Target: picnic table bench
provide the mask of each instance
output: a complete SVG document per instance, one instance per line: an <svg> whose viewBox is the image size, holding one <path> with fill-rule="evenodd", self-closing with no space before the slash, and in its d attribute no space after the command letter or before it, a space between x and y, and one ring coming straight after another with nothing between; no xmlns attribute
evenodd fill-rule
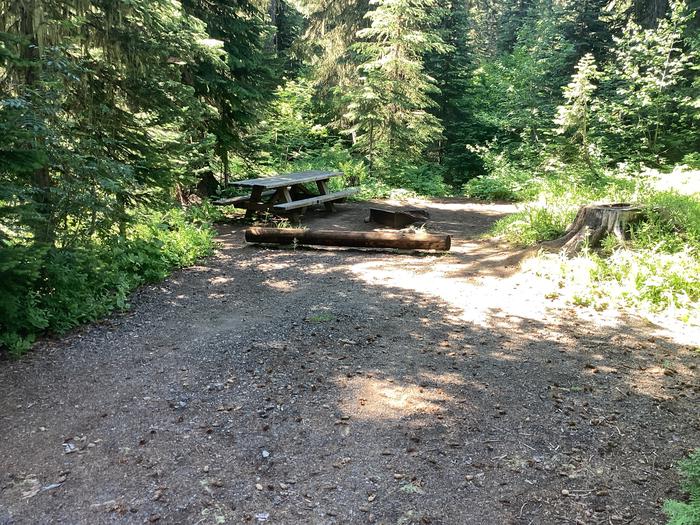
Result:
<svg viewBox="0 0 700 525"><path fill-rule="evenodd" d="M255 212L266 211L274 211L282 213L287 213L297 210L302 213L309 207L322 204L330 211L334 211L333 203L344 199L358 192L359 188L348 188L340 191L330 192L328 185L330 178L344 175L339 172L313 171L305 171L285 174L271 177L266 177L232 182L231 185L241 187L251 187L251 195L218 200L213 203L221 205L230 205L247 209L246 216L250 218ZM311 193L303 184L316 183L318 194Z"/></svg>

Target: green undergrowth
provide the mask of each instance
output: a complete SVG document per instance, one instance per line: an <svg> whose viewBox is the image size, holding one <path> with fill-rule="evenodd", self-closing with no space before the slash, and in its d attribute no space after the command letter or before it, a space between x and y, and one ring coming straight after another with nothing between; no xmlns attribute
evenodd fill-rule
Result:
<svg viewBox="0 0 700 525"><path fill-rule="evenodd" d="M629 242L622 244L612 237L605 239L601 250L587 250L572 259L551 255L541 255L552 263L547 270L540 270L569 290L573 303L602 309L614 301L654 313L664 312L688 322L700 322L700 193L697 186L686 182L700 179L700 172L680 169L664 174L650 171L631 173L620 169L593 175L584 168L568 168L534 177L525 192L516 195L526 202L519 205L519 211L497 222L490 233L519 246L529 246L561 236L572 221L580 206L596 202L628 202L643 208L643 219L631 227Z"/></svg>
<svg viewBox="0 0 700 525"><path fill-rule="evenodd" d="M667 500L664 506L664 510L669 518L668 525L700 525L700 449L697 449L684 461L680 465L680 469L683 479L682 489L688 494L688 500L684 502L673 500Z"/></svg>
<svg viewBox="0 0 700 525"><path fill-rule="evenodd" d="M293 159L286 162L279 162L264 166L258 165L236 175L241 179L256 176L269 176L279 173L314 170L343 172L343 176L332 178L330 184L331 190L338 190L349 187L359 187L360 191L350 199L355 200L421 197L437 197L451 195L455 192L444 180L441 166L429 163L417 165L396 160L389 164L376 163L371 169L366 161L353 155L349 149L338 143L306 154L299 154Z"/></svg>
<svg viewBox="0 0 700 525"><path fill-rule="evenodd" d="M97 240L77 246L54 247L19 244L6 245L0 248L0 351L4 349L16 357L28 350L37 336L43 333L62 333L80 324L98 319L116 309L125 309L128 305L128 294L140 285L164 279L173 269L190 265L200 258L212 253L214 233L210 222L217 217L218 211L206 206L184 210L176 209L165 212L151 212L141 215L129 229L125 238L116 237L103 242Z"/></svg>

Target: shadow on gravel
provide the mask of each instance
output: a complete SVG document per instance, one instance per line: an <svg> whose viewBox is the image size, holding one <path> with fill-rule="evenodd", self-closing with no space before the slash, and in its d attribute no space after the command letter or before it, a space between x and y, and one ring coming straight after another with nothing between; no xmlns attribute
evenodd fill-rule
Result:
<svg viewBox="0 0 700 525"><path fill-rule="evenodd" d="M135 296L133 312L41 346L29 360L0 364L0 424L5 445L0 461L0 523L146 523L463 524L662 523L660 504L678 484L672 464L699 443L697 353L649 333L641 322L592 322L571 311L550 311L527 290L508 290L498 264L465 251L464 260L448 258L314 250L287 251L244 248L238 230L224 236L219 255Z"/></svg>
<svg viewBox="0 0 700 525"><path fill-rule="evenodd" d="M329 324L306 321L301 336L311 350L300 363L288 361L283 351L266 354L265 364L291 384L312 377L305 390L307 399L323 398L324 404L297 403L299 421L291 422L287 413L280 435L294 434L294 428L311 427L272 479L315 468L316 485L342 487L353 496L326 498L330 514L348 517L348 511L364 507L388 523L558 523L579 520L584 523L651 523L661 521L660 505L677 479L670 465L697 444L698 420L692 416L698 393L693 358L688 349L649 335L642 327L593 325L574 317L545 323L536 318L508 315L508 305L483 312L481 323L464 322L469 303L454 307L468 290L455 283L443 287L419 275L401 277L401 263L355 260L354 264L315 272L331 281L346 280L362 287L349 302L329 296L328 281L295 285L317 290L319 307ZM377 265L385 271L373 280L366 274ZM350 339L339 336L349 328L357 330ZM324 451L319 461L307 457L315 451ZM296 256L274 254L275 260ZM399 280L400 288L386 283ZM329 461L334 469L322 468Z"/></svg>

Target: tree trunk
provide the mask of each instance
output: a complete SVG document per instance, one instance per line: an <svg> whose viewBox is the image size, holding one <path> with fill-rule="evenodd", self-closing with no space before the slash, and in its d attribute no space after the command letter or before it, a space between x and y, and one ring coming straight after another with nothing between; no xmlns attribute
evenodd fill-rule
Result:
<svg viewBox="0 0 700 525"><path fill-rule="evenodd" d="M390 232L338 231L277 228L249 228L245 233L245 241L252 243L260 243L289 245L297 243L303 245L384 248L449 251L451 243L451 236L442 234Z"/></svg>
<svg viewBox="0 0 700 525"><path fill-rule="evenodd" d="M221 146L220 152L220 156L223 167L223 183L224 187L228 187L229 183L230 175L230 169L229 154L228 150L225 146Z"/></svg>
<svg viewBox="0 0 700 525"><path fill-rule="evenodd" d="M54 222L54 212L51 200L51 177L48 164L35 169L31 176L31 181L35 194L33 198L35 203L38 217L33 223L34 236L36 241L42 243L53 244L55 239ZM24 83L31 90L35 89L40 77L40 71L41 67L39 45L35 27L37 23L35 19L36 8L35 1L31 1L20 4L20 18L19 23L21 35L28 41L23 43L20 54L24 62ZM45 148L44 136L38 135L37 140L40 150Z"/></svg>
<svg viewBox="0 0 700 525"><path fill-rule="evenodd" d="M277 0L269 0L268 7L268 12L273 30L269 41L268 46L270 50L276 53L278 52L278 33L279 29L277 25L277 13L278 7Z"/></svg>
<svg viewBox="0 0 700 525"><path fill-rule="evenodd" d="M591 248L597 248L605 236L611 234L615 235L619 241L624 243L628 232L628 225L638 220L641 216L641 209L627 204L619 203L617 204L591 205L580 208L574 221L563 236L557 239L541 243L544 248L563 251L568 257L577 253L587 244Z"/></svg>

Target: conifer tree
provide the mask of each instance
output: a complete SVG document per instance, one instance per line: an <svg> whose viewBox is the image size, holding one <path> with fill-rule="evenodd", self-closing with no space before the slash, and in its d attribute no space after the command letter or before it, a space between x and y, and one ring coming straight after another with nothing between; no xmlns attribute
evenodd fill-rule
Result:
<svg viewBox="0 0 700 525"><path fill-rule="evenodd" d="M363 40L354 47L364 60L359 69L362 75L362 79L358 94L353 95L355 111L347 113L353 120L354 130L361 144L371 142L373 149L386 158L399 159L416 159L422 154L426 146L440 137L442 129L439 119L427 110L435 105L430 95L438 90L433 78L426 73L423 62L425 53L445 51L446 46L437 33L430 28L434 18L432 11L436 5L435 0L372 0L373 10L366 14L371 26L358 32L358 37ZM370 105L374 113L368 117L356 111L361 105L358 98L362 100L381 101ZM371 141L366 140L371 133Z"/></svg>
<svg viewBox="0 0 700 525"><path fill-rule="evenodd" d="M558 125L557 132L561 134L570 133L571 141L578 145L583 158L587 164L591 167L591 156L589 136L591 105L593 101L593 95L597 87L595 82L600 76L593 55L589 53L581 58L576 67L576 72L573 76L571 82L563 88L565 104L558 107L558 115L554 122Z"/></svg>
<svg viewBox="0 0 700 525"><path fill-rule="evenodd" d="M428 53L425 60L427 72L434 78L439 91L431 95L436 103L433 113L439 118L444 128L443 137L434 153L437 161L445 167L449 182L455 183L464 182L477 167L474 163L474 156L466 147L476 139L479 131L475 129L471 103L471 80L475 67L473 54L467 37L470 27L466 3L459 1L444 2L438 10L439 20L436 29L446 46L445 51Z"/></svg>

